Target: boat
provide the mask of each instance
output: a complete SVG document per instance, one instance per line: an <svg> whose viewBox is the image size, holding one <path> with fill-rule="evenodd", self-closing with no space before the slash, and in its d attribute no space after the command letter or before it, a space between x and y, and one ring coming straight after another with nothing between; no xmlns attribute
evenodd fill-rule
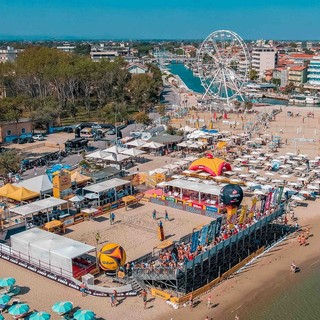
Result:
<svg viewBox="0 0 320 320"><path fill-rule="evenodd" d="M289 99L289 103L298 104L319 104L320 102L320 97L314 96L298 95L294 95Z"/></svg>

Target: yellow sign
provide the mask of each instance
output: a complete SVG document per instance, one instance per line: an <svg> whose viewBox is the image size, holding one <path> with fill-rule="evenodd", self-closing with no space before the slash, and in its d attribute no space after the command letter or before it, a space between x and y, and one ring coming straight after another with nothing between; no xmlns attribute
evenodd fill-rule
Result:
<svg viewBox="0 0 320 320"><path fill-rule="evenodd" d="M152 295L159 298L166 300L169 300L171 296L170 294L164 291L159 290L154 288L151 288L151 295Z"/></svg>
<svg viewBox="0 0 320 320"><path fill-rule="evenodd" d="M233 229L234 227L234 223L236 222L237 212L237 207L227 206L227 221L229 225L229 229Z"/></svg>

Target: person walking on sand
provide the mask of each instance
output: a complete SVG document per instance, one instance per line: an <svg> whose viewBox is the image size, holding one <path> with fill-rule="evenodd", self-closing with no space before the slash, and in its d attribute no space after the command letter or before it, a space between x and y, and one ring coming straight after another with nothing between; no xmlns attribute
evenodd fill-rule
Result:
<svg viewBox="0 0 320 320"><path fill-rule="evenodd" d="M193 307L193 295L192 292L189 298L189 304L191 311Z"/></svg>
<svg viewBox="0 0 320 320"><path fill-rule="evenodd" d="M165 221L169 221L169 218L167 210L165 210Z"/></svg>
<svg viewBox="0 0 320 320"><path fill-rule="evenodd" d="M117 300L117 292L115 289L113 292L114 297L114 301L116 305L120 302Z"/></svg>
<svg viewBox="0 0 320 320"><path fill-rule="evenodd" d="M141 292L141 296L143 300L144 305L144 309L146 310L147 302L147 292L145 289Z"/></svg>
<svg viewBox="0 0 320 320"><path fill-rule="evenodd" d="M211 307L211 296L208 296L207 301L207 305L209 310Z"/></svg>
<svg viewBox="0 0 320 320"><path fill-rule="evenodd" d="M156 220L156 211L154 208L152 215L153 220Z"/></svg>
<svg viewBox="0 0 320 320"><path fill-rule="evenodd" d="M115 305L115 298L113 293L111 293L110 296L110 301L111 307L114 307Z"/></svg>
<svg viewBox="0 0 320 320"><path fill-rule="evenodd" d="M100 234L98 233L100 232L97 232L95 237L96 241L97 246L98 245L101 238Z"/></svg>
<svg viewBox="0 0 320 320"><path fill-rule="evenodd" d="M86 289L86 285L83 281L80 286L80 292L81 292L83 297L87 296L86 295L85 291Z"/></svg>

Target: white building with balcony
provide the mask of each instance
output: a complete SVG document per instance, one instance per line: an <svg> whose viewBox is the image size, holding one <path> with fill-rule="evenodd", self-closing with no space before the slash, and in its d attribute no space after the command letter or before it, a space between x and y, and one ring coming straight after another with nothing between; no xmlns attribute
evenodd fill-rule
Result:
<svg viewBox="0 0 320 320"><path fill-rule="evenodd" d="M266 70L273 69L275 68L276 60L276 53L274 49L275 48L267 47L254 47L252 51L252 69L256 70L258 73L260 78L263 78Z"/></svg>
<svg viewBox="0 0 320 320"><path fill-rule="evenodd" d="M320 56L315 56L310 62L309 67L308 65L307 76L308 84L313 85L320 86Z"/></svg>

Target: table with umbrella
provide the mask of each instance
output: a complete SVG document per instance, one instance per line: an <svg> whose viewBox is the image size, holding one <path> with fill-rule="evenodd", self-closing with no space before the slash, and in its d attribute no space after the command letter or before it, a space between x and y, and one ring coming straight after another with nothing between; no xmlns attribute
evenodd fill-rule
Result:
<svg viewBox="0 0 320 320"><path fill-rule="evenodd" d="M45 312L40 311L42 312L36 312L32 313L29 317L29 320L48 320L52 317L51 316L49 313Z"/></svg>
<svg viewBox="0 0 320 320"><path fill-rule="evenodd" d="M16 319L22 318L23 317L29 312L30 308L28 304L23 303L19 303L14 305L9 308L8 313L14 317Z"/></svg>
<svg viewBox="0 0 320 320"><path fill-rule="evenodd" d="M73 319L80 320L94 320L95 318L95 313L93 311L89 310L82 310L80 309L75 312L73 316Z"/></svg>
<svg viewBox="0 0 320 320"><path fill-rule="evenodd" d="M69 301L61 301L63 302L59 302L55 303L52 307L52 310L60 315L62 315L66 313L71 311L73 308L73 303Z"/></svg>

